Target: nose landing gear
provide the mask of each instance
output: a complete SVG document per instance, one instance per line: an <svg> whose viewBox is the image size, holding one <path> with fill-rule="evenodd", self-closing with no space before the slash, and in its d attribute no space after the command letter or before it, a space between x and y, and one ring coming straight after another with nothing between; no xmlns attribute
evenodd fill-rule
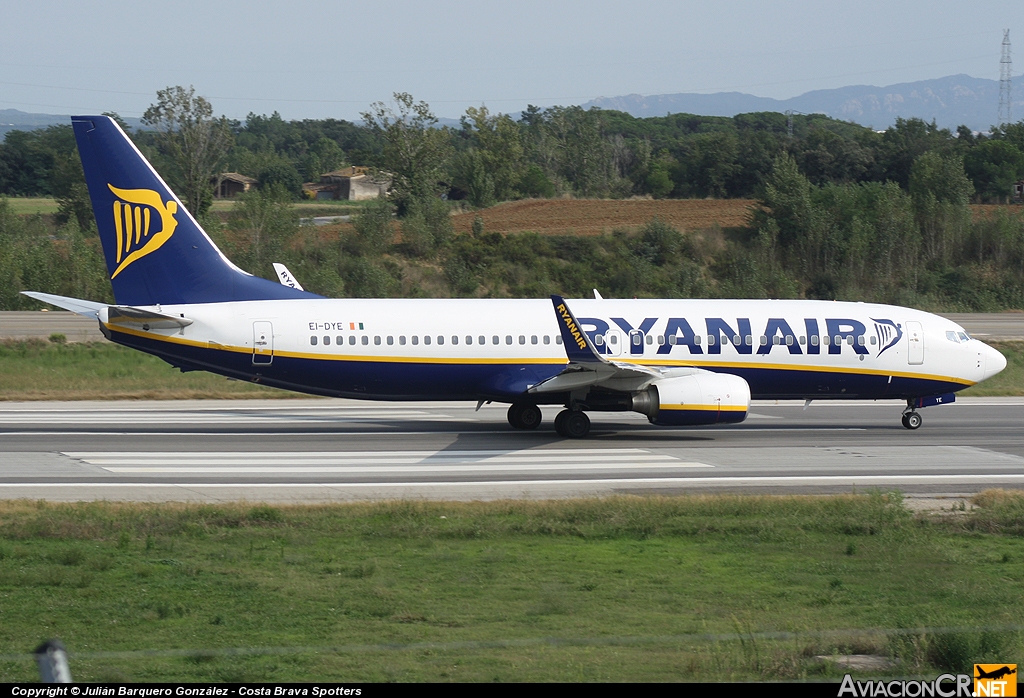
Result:
<svg viewBox="0 0 1024 698"><path fill-rule="evenodd" d="M922 425L923 421L921 416L918 412L911 410L903 413L901 420L904 427L910 430L916 430Z"/></svg>

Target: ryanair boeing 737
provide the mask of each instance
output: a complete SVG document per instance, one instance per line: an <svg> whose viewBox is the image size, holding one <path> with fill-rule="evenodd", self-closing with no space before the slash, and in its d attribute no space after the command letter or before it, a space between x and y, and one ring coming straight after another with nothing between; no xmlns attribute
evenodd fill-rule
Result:
<svg viewBox="0 0 1024 698"><path fill-rule="evenodd" d="M159 357L184 371L201 370L307 394L377 400L460 400L508 402L508 420L515 428L532 429L541 423L540 405L564 405L554 422L558 434L579 439L590 431L589 411L633 411L646 415L652 424L670 426L734 423L745 420L751 399L892 399L906 401L902 425L912 430L922 425L918 408L954 401L955 393L1003 370L1005 357L945 318L907 308L861 303L787 300L587 300L383 299L328 299L303 290L284 270L280 284L243 272L224 256L121 129L107 116L73 117L73 124L116 302L110 305L34 292L29 296L95 319L109 340Z"/></svg>

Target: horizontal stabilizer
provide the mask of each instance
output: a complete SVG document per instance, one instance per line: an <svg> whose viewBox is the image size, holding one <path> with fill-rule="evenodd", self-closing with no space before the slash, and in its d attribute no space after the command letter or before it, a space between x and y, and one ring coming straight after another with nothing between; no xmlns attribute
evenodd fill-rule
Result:
<svg viewBox="0 0 1024 698"><path fill-rule="evenodd" d="M22 294L32 298L70 311L83 316L98 319L100 310L106 307L106 304L93 302L79 299L44 293L31 291L21 291Z"/></svg>
<svg viewBox="0 0 1024 698"><path fill-rule="evenodd" d="M99 318L104 324L139 326L145 329L173 329L186 327L192 324L192 320L182 317L174 316L149 310L128 306L109 306L100 311Z"/></svg>

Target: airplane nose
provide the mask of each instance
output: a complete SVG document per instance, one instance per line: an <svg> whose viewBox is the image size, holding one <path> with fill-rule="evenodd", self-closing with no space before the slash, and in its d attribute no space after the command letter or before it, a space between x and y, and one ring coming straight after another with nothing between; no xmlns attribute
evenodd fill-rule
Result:
<svg viewBox="0 0 1024 698"><path fill-rule="evenodd" d="M986 344L982 343L984 348L983 355L985 360L984 367L984 379L994 376L1004 370L1007 364L1007 361L1004 355L996 349Z"/></svg>

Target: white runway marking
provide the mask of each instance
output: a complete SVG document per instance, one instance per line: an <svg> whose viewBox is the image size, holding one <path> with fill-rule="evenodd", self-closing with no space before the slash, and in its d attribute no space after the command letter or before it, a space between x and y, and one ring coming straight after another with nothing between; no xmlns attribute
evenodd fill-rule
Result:
<svg viewBox="0 0 1024 698"><path fill-rule="evenodd" d="M87 483L83 482L69 483L42 482L38 483L3 483L4 488L52 487L57 488L214 488L237 489L266 488L323 488L334 489L357 488L413 488L525 486L586 485L700 485L709 486L720 485L733 486L814 485L929 484L988 482L1024 482L1024 474L969 474L963 475L850 476L716 477L684 477L534 480L463 481L400 482L318 483Z"/></svg>
<svg viewBox="0 0 1024 698"><path fill-rule="evenodd" d="M301 474L332 473L356 475L364 474L411 473L433 474L442 473L479 473L490 474L510 471L577 471L616 470L632 466L649 469L710 468L715 466L702 463L684 462L670 455L653 453L644 449L537 449L520 451L399 451L325 452L203 452L181 453L123 452L63 452L65 456L120 474L202 474L207 475L240 474Z"/></svg>

